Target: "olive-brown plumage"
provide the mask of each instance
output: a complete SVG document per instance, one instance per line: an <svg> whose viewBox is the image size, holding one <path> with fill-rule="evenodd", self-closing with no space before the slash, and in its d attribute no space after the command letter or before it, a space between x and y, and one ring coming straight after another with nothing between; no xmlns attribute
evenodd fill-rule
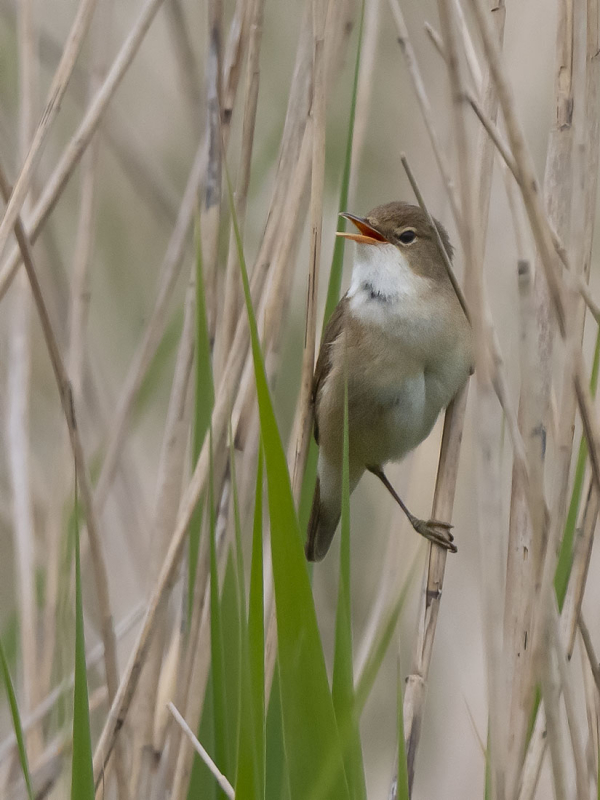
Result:
<svg viewBox="0 0 600 800"><path fill-rule="evenodd" d="M306 552L308 560L321 560L329 548L340 517L343 432L344 374L348 381L349 454L350 490L354 489L366 469L380 477L401 504L382 471L386 462L399 460L428 436L440 411L445 408L466 381L473 365L472 331L450 281L434 230L420 208L399 201L374 208L364 219L346 214L360 232L339 234L357 243L351 286L334 311L324 332L313 381L315 437L320 447L317 483L309 525ZM414 527L428 538L454 551L452 540L444 523L417 521L403 505ZM453 253L445 229L436 223L449 256Z"/></svg>

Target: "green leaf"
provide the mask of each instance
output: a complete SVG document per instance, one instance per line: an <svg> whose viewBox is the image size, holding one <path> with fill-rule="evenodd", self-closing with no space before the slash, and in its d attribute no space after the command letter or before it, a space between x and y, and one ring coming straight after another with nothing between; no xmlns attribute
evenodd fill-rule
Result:
<svg viewBox="0 0 600 800"><path fill-rule="evenodd" d="M318 629L312 593L304 556L303 542L294 505L286 459L271 400L251 297L247 271L234 206L229 176L225 170L250 332L261 429L267 477L275 597L279 644L279 666L284 738L289 771L292 800L316 799L314 791L325 765L331 767L326 796L331 800L349 800L341 749Z"/></svg>
<svg viewBox="0 0 600 800"><path fill-rule="evenodd" d="M76 613L75 636L75 662L72 767L71 800L94 800L95 794L91 741L84 628L80 562L80 546L79 527L76 523L75 534L75 609Z"/></svg>
<svg viewBox="0 0 600 800"><path fill-rule="evenodd" d="M19 759L25 782L29 800L33 800L33 793L27 755L19 710L15 693L9 670L4 648L0 641L0 667L9 702L13 724L19 755Z"/></svg>
<svg viewBox="0 0 600 800"><path fill-rule="evenodd" d="M266 762L265 795L266 800L290 800L289 775L284 744L283 722L279 678L279 670L276 666L272 684L266 722Z"/></svg>
<svg viewBox="0 0 600 800"><path fill-rule="evenodd" d="M241 700L237 773L235 792L237 800L262 800L265 796L265 722L264 699L264 615L262 537L262 452L259 448L259 454L256 483L248 625L242 627L242 639ZM234 508L236 505L235 471L231 470L234 489ZM241 549L241 538L238 533L236 521L236 545ZM241 597L245 597L241 579L240 583ZM244 568L240 558L237 569Z"/></svg>
<svg viewBox="0 0 600 800"><path fill-rule="evenodd" d="M366 791L361 744L355 704L353 666L351 614L350 567L350 512L348 403L347 378L346 374L344 393L343 448L341 534L339 585L336 618L334 664L333 670L332 695L340 737L344 751L345 770L351 797L357 800L366 799Z"/></svg>

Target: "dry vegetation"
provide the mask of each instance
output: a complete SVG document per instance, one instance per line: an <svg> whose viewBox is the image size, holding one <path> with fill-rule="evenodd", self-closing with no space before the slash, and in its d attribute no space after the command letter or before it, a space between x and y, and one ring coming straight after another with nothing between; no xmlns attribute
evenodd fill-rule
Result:
<svg viewBox="0 0 600 800"><path fill-rule="evenodd" d="M8 699L11 674L19 710L0 700L0 797L85 797L97 796L111 798L378 798L595 798L599 797L600 633L600 561L591 551L600 505L600 419L595 399L600 353L600 289L594 246L600 137L600 54L598 0L515 2L470 0L312 0L297 2L163 0L1 1L0 6L0 295L0 441L0 653ZM346 512L334 551L309 579L300 548L314 474L310 388L319 332L344 283L342 240L333 248L338 203L359 214L387 200L415 198L449 226L458 251L454 261L477 341L475 374L426 443L390 474L411 508L455 523L458 556L417 540L378 485L365 479L352 500L352 559ZM21 722L25 747L20 752L12 725Z"/></svg>

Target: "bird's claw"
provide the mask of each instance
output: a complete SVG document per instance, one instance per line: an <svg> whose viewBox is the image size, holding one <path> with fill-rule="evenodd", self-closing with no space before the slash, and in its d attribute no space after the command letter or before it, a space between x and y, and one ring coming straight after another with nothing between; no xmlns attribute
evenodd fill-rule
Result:
<svg viewBox="0 0 600 800"><path fill-rule="evenodd" d="M457 548L454 542L454 538L451 532L453 526L448 523L436 520L421 520L414 518L411 522L415 530L424 537L434 543L453 553L457 553Z"/></svg>

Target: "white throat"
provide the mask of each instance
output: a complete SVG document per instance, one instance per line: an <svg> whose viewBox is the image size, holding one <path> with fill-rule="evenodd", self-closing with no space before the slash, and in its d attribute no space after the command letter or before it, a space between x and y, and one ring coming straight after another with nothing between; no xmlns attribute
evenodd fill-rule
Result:
<svg viewBox="0 0 600 800"><path fill-rule="evenodd" d="M390 244L357 244L355 260L350 288L348 292L351 310L360 317L376 322L389 313L397 313L408 312L421 303L431 286L429 279L415 274L410 267L407 259L397 246Z"/></svg>

